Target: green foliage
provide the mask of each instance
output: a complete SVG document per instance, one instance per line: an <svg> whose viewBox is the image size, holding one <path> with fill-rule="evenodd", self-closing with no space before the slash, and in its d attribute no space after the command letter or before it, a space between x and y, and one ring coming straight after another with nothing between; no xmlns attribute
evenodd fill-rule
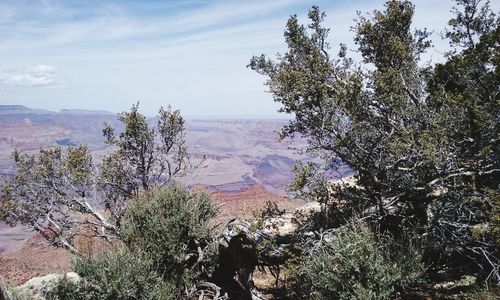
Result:
<svg viewBox="0 0 500 300"><path fill-rule="evenodd" d="M63 277L62 279L56 282L54 287L50 290L46 296L47 299L53 300L57 300L70 299L79 300L88 299L83 288L80 288L79 284L74 282L70 280L66 277Z"/></svg>
<svg viewBox="0 0 500 300"><path fill-rule="evenodd" d="M168 280L174 282L179 287L188 287L202 279L206 279L215 268L216 255L218 250L213 231L208 222L218 213L218 207L213 203L208 195L204 193L199 194L193 193L178 185L170 185L165 188L148 193L136 200L130 207L122 227L122 238L126 245L133 251L142 251L149 254L157 266L159 274Z"/></svg>
<svg viewBox="0 0 500 300"><path fill-rule="evenodd" d="M145 116L139 113L138 105L134 105L129 112L119 113L118 118L125 130L117 135L109 124L102 130L108 144L114 147L114 151L99 164L94 163L86 146L41 149L37 155L14 153L17 170L16 176L5 185L0 203L0 216L12 225L23 224L31 226L53 243L79 254L73 243L76 236L83 234L104 239L114 245L125 243L127 247L117 253L111 252L95 257L77 259L74 266L76 272L84 278L78 285L62 280L52 296L56 299L168 299L179 296L201 280L207 279L215 267L216 254L218 249L213 232L208 223L218 210L207 194L194 194L177 185L170 185L175 176L183 174L190 165L184 138L184 119L169 107L160 109L156 127L151 127Z"/></svg>
<svg viewBox="0 0 500 300"><path fill-rule="evenodd" d="M286 212L286 210L282 209L280 209L277 203L267 200L269 201L266 201L263 208L256 210L252 212L254 219L252 223L252 229L255 230L259 230L263 228L264 224L265 221L271 218L283 216Z"/></svg>
<svg viewBox="0 0 500 300"><path fill-rule="evenodd" d="M125 248L106 252L94 257L77 257L73 263L74 271L82 277L81 281L75 284L65 280L60 281L55 289L50 294L51 299L179 299L186 289L208 278L216 266L217 246L213 232L208 223L216 214L218 210L207 194L195 194L178 185L169 185L163 188L153 190L136 199L131 203L122 227L122 238L125 243Z"/></svg>
<svg viewBox="0 0 500 300"><path fill-rule="evenodd" d="M494 202L495 204L494 208L491 212L490 218L491 222L491 223L488 229L489 229L489 233L487 234L491 235L493 241L493 245L495 250L494 254L496 257L500 257L500 195L496 195L494 198Z"/></svg>
<svg viewBox="0 0 500 300"><path fill-rule="evenodd" d="M119 135L115 135L115 129L107 123L103 129L103 134L106 139L106 144L117 147L116 151L106 159L103 165L102 180L106 183L107 193L128 196L132 195L137 196L140 190L148 190L153 187L162 186L167 183L174 177L186 171L189 166L189 158L185 141L185 121L178 110L172 110L170 106L166 108L161 107L155 128L150 126L145 116L138 112L138 104L132 106L131 111L118 114L118 120L123 124L124 129Z"/></svg>
<svg viewBox="0 0 500 300"><path fill-rule="evenodd" d="M72 241L79 229L79 222L72 217L77 213L83 213L91 215L95 219L99 218L92 209L91 201L93 190L92 159L87 147L82 145L74 148L70 147L65 151L60 147L41 149L38 155L13 153L17 168L17 175L4 186L3 195L0 207L2 219L11 225L23 224L28 225L48 239L52 243L66 247L73 251ZM113 225L105 224L107 228L113 230Z"/></svg>
<svg viewBox="0 0 500 300"><path fill-rule="evenodd" d="M387 236L377 237L360 221L356 221L333 233L314 245L308 254L298 259L295 264L291 265L292 284L294 296L298 298L317 299L390 299L408 287L417 284L423 274L423 269L422 255L418 249L410 243L404 245Z"/></svg>
<svg viewBox="0 0 500 300"><path fill-rule="evenodd" d="M409 211L401 213L411 215L418 214L422 208L412 202L420 204L425 196L425 191L415 191L429 180L428 169L436 168L426 157L433 154L419 147L422 142L418 132L427 125L425 116L428 112L423 105L422 92L424 88L422 74L417 65L418 57L428 44L426 31L411 32L410 23L414 8L409 2L389 1L384 11L375 11L373 18L360 17L355 27L357 35L356 40L367 63L375 67L374 72L365 72L345 56L345 48L341 48L341 55L337 58L330 56L327 38L328 30L322 27L323 15L316 6L309 13L310 23L307 28L299 24L296 15L289 20L285 34L288 52L279 56L276 62L262 56L252 58L249 67L268 77L267 84L276 101L283 105L282 112L295 114L295 119L283 128L282 135L287 138L299 134L308 138L308 151L324 159L326 167L334 165L340 159L355 169L359 187L346 191L342 195L332 195L326 186L315 182L325 179L321 176L304 176L297 188L306 187L324 202L331 202L332 197L336 196L356 206L360 213L369 208L375 208L377 216L382 220L388 213L385 202L394 201L409 202L403 207ZM310 165L305 165L304 173L314 171ZM436 137L431 136L432 144Z"/></svg>
<svg viewBox="0 0 500 300"><path fill-rule="evenodd" d="M491 288L488 289L484 287L477 287L476 290L466 295L467 299L476 300L495 300L500 298L500 291L498 287L494 288L489 287Z"/></svg>
<svg viewBox="0 0 500 300"><path fill-rule="evenodd" d="M75 253L79 252L74 246L75 237L83 232L110 241L120 236L122 219L126 213L129 201L144 191L163 186L185 172L190 166L184 138L185 133L184 120L178 111L173 110L169 107L160 109L156 127L150 126L146 117L139 112L138 105L134 105L129 112L124 112L118 115L118 119L123 125L124 131L115 136L115 129L108 125L102 130L108 145L114 146L114 151L103 158L101 163L94 162L88 148L83 145L65 148L59 147L40 149L39 154L13 153L17 174L5 184L0 201L0 218L12 225L21 224L29 226L41 234L54 245L65 247Z"/></svg>
<svg viewBox="0 0 500 300"><path fill-rule="evenodd" d="M310 23L306 26L299 24L297 16L292 16L286 26L285 41L289 51L272 60L263 55L252 57L249 67L267 77L266 83L276 102L282 105L281 111L294 115L294 119L282 130L282 137L304 136L308 139L308 152L325 160L322 165L307 164L298 169L296 180L292 185L300 195L320 201L325 207L320 227L334 227L357 214L367 217L381 229L396 232L408 229L415 230L441 246L441 254L456 256L455 267L461 268L465 261L470 270L485 278L500 280L500 257L496 254L494 237L484 231L498 217L485 212L498 210L498 195L500 164L499 136L500 92L498 35L500 20L487 6L475 0L459 0L446 35L453 50L446 55L446 63L423 67L419 57L430 45L426 30L412 30L414 7L409 1L388 0L383 9L366 16L360 14L354 27L355 41L363 58L363 63L355 64L347 56L346 47L341 45L338 56L332 55L328 41L329 30L321 25L326 15L314 6L309 13ZM356 186L332 188L327 180L339 159L355 170Z"/></svg>
<svg viewBox="0 0 500 300"><path fill-rule="evenodd" d="M50 291L47 299L59 300L66 299L97 299L101 300L126 299L177 299L179 294L173 285L163 281L156 271L156 265L149 255L141 252L131 252L123 250L119 250L115 252L109 252L93 257L79 257L74 260L73 265L75 271L81 276L81 280L77 283L73 283L67 279L63 279L57 283L56 287Z"/></svg>
<svg viewBox="0 0 500 300"><path fill-rule="evenodd" d="M254 212L253 213L254 218L258 221L262 221L268 218L278 217L283 215L287 212L286 211L285 209L280 209L277 203L272 201L267 200L269 201L266 201L263 208L258 211Z"/></svg>

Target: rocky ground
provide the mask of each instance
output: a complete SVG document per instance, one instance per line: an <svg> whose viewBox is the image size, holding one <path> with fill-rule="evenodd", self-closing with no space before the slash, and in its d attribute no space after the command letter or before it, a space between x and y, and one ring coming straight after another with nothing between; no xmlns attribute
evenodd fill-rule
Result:
<svg viewBox="0 0 500 300"><path fill-rule="evenodd" d="M40 236L36 236L27 240L21 245L13 251L0 254L0 274L10 286L15 286L21 284L34 277L41 276L53 273L57 273L70 270L69 262L70 260L70 254L65 250L48 245Z"/></svg>

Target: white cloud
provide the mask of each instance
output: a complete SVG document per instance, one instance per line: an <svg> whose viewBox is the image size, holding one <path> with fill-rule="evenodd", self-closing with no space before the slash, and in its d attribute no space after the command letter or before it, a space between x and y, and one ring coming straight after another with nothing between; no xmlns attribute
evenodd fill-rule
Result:
<svg viewBox="0 0 500 300"><path fill-rule="evenodd" d="M58 69L53 66L40 64L23 70L14 69L4 70L0 70L0 87L59 87L64 86L64 81L57 78L57 73Z"/></svg>

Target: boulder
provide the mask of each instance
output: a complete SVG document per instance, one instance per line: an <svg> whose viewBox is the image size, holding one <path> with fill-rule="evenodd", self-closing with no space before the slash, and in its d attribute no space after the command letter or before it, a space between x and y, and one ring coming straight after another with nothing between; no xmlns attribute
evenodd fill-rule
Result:
<svg viewBox="0 0 500 300"><path fill-rule="evenodd" d="M12 289L12 293L16 295L21 299L25 299L44 300L49 291L54 288L55 284L62 279L66 277L69 281L75 283L80 280L80 276L73 272L69 272L64 274L51 274L39 277L32 278L25 283L19 286Z"/></svg>

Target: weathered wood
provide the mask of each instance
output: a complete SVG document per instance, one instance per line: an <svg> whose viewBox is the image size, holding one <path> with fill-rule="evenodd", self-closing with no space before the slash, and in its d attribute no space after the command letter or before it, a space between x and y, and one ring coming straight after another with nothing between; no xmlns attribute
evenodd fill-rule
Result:
<svg viewBox="0 0 500 300"><path fill-rule="evenodd" d="M0 300L12 300L8 292L7 286L3 278L3 277L0 276Z"/></svg>

